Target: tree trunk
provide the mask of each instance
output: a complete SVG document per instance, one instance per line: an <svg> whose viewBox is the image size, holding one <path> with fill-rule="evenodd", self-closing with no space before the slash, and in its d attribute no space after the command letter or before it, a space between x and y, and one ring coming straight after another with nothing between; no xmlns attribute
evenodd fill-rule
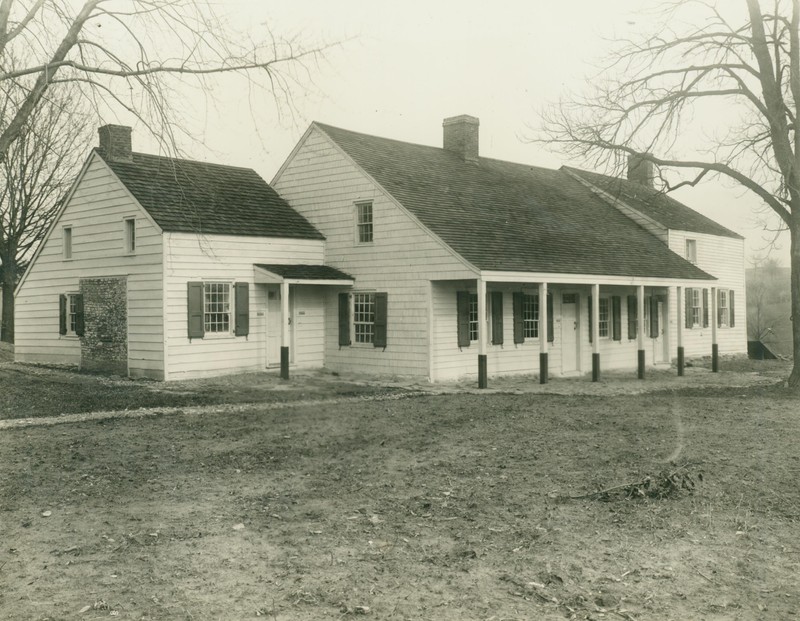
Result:
<svg viewBox="0 0 800 621"><path fill-rule="evenodd" d="M791 239L790 262L790 279L793 347L793 367L788 382L790 388L800 391L800 211L796 215L793 209L793 221L790 229Z"/></svg>
<svg viewBox="0 0 800 621"><path fill-rule="evenodd" d="M2 325L0 337L3 342L14 343L14 291L16 283L16 275L17 267L14 261L3 261L2 298Z"/></svg>

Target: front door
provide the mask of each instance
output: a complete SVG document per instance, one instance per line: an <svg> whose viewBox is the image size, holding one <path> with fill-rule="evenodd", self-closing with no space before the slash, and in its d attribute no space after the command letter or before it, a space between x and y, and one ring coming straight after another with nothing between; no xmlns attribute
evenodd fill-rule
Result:
<svg viewBox="0 0 800 621"><path fill-rule="evenodd" d="M267 328L266 343L267 350L266 354L267 366L280 366L281 330L281 298L280 287L276 285L271 285L267 287L267 319L266 324Z"/></svg>
<svg viewBox="0 0 800 621"><path fill-rule="evenodd" d="M579 361L579 348L578 330L579 326L578 315L578 295L575 293L561 293L561 338L562 374L576 373L579 369L578 359Z"/></svg>

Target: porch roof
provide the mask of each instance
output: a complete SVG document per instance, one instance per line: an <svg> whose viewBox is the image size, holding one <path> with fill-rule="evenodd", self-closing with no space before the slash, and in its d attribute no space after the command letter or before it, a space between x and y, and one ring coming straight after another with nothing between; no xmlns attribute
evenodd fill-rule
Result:
<svg viewBox="0 0 800 621"><path fill-rule="evenodd" d="M271 284L287 282L293 284L333 285L346 286L351 286L355 283L353 277L335 268L324 265L292 264L254 264L255 272L255 282Z"/></svg>

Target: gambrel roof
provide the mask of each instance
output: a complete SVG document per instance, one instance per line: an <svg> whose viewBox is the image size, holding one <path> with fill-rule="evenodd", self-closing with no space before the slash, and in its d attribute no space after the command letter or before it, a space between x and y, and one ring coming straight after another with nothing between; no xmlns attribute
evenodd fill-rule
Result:
<svg viewBox="0 0 800 621"><path fill-rule="evenodd" d="M221 165L133 152L130 161L106 157L103 149L96 148L95 152L101 157L163 231L191 233L278 237L323 240L323 235L285 201L252 169Z"/></svg>
<svg viewBox="0 0 800 621"><path fill-rule="evenodd" d="M618 276L708 280L714 278L672 251L662 242L566 172L480 157L476 162L466 161L455 153L442 149L373 136L316 123L315 125L396 200L461 256L481 270L610 275Z"/></svg>

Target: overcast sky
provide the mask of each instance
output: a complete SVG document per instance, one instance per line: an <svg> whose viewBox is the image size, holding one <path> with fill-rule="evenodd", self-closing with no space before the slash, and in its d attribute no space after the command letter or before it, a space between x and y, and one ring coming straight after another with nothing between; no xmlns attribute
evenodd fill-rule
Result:
<svg viewBox="0 0 800 621"><path fill-rule="evenodd" d="M480 155L553 168L566 164L579 165L524 139L538 123L537 112L567 92L580 91L596 71L597 63L609 49L612 39L650 30L655 26L641 11L647 0L531 0L483 2L444 0L385 2L358 0L285 0L281 2L230 0L223 5L234 25L257 32L268 25L278 35L294 34L306 41L344 41L315 66L296 91L294 115L276 113L274 104L261 92L253 96L237 88L217 88L212 107L192 114L200 144L187 145L190 157L255 168L269 182L312 120L348 129L428 145L441 146L442 118L466 113L480 118ZM762 231L754 212L761 202L729 184L716 180L694 189L682 190L675 197L747 238L747 255L763 254L768 236ZM148 150L148 138L136 131L134 150ZM773 254L788 266L788 239Z"/></svg>

